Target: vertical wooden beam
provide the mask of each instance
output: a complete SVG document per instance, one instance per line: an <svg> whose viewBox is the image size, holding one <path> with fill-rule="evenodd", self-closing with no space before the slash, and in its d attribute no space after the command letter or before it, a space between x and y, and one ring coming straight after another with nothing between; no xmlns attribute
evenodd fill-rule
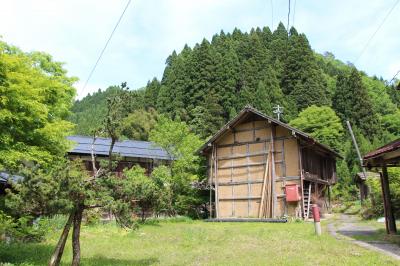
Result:
<svg viewBox="0 0 400 266"><path fill-rule="evenodd" d="M330 214L331 212L331 197L332 189L330 184L328 187L328 203L329 205L328 210Z"/></svg>
<svg viewBox="0 0 400 266"><path fill-rule="evenodd" d="M301 141L297 140L297 144L299 161L299 167L300 179L301 195L302 199L301 202L302 216L305 218L304 193L304 177L303 172L302 155L300 142Z"/></svg>
<svg viewBox="0 0 400 266"><path fill-rule="evenodd" d="M251 203L251 187L250 180L251 182L250 172L250 168L249 163L250 165L249 148L249 144L246 144L247 162L247 173L248 191L248 201L247 216L250 217Z"/></svg>
<svg viewBox="0 0 400 266"><path fill-rule="evenodd" d="M220 218L219 213L219 194L218 177L218 161L217 157L218 155L217 148L215 144L213 144L214 150L214 168L215 186L215 202L216 214L216 218Z"/></svg>
<svg viewBox="0 0 400 266"><path fill-rule="evenodd" d="M271 161L272 180L272 218L274 218L276 217L276 213L277 199L275 188L276 186L275 181L276 179L275 166L274 149L275 151L274 142L276 126L275 125L271 123L271 157L272 163Z"/></svg>
<svg viewBox="0 0 400 266"><path fill-rule="evenodd" d="M232 194L232 214L231 216L235 217L235 202L234 197L235 199L234 190L235 185L232 184L231 186ZM233 160L235 159L231 159L231 166L230 171L231 169L231 174L230 181L233 182L233 165L234 167ZM230 155L233 156L233 146L231 146Z"/></svg>
<svg viewBox="0 0 400 266"><path fill-rule="evenodd" d="M397 230L396 227L395 218L393 213L390 195L389 181L386 164L385 166L385 163L382 168L382 172L380 176L381 178L381 182L383 198L384 207L385 215L386 230L388 234L396 234Z"/></svg>
<svg viewBox="0 0 400 266"><path fill-rule="evenodd" d="M210 220L212 217L212 195L213 181L213 177L214 171L213 173L214 157L214 146L213 144L211 155L211 160L209 160L210 165L209 178L209 186L210 190L209 201L209 209L210 207L209 216Z"/></svg>
<svg viewBox="0 0 400 266"><path fill-rule="evenodd" d="M285 152L285 144L284 146L285 141L284 139L280 141L282 141L281 151L282 160L281 169L283 180L283 185L285 191L286 183L286 169ZM288 207L287 204L286 197L283 198L284 204L284 213L285 215L289 214L287 212Z"/></svg>

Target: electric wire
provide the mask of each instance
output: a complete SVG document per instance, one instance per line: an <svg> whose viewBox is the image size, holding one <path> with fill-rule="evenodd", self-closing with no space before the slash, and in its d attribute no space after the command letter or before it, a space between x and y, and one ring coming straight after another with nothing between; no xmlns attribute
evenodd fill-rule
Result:
<svg viewBox="0 0 400 266"><path fill-rule="evenodd" d="M374 32L370 37L365 45L358 56L354 62L355 63L360 59L366 50L372 40L384 24L385 23L387 19L395 8L400 1L400 0L397 0L391 8L377 28Z"/></svg>
<svg viewBox="0 0 400 266"><path fill-rule="evenodd" d="M393 77L389 82L389 84L390 84L394 81L398 74L400 74L400 69Z"/></svg>
<svg viewBox="0 0 400 266"><path fill-rule="evenodd" d="M125 13L131 2L131 0L128 0L128 1L116 24L113 29L100 54L91 70L85 83L82 89L81 93L83 94L89 81L91 78L104 53L115 32L119 25L119 24L123 17Z"/></svg>

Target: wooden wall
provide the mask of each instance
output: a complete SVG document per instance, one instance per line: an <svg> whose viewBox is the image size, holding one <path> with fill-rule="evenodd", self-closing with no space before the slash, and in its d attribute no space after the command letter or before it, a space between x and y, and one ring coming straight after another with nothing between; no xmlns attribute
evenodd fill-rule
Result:
<svg viewBox="0 0 400 266"><path fill-rule="evenodd" d="M259 213L263 183L268 153L273 150L274 163L269 178L276 179L270 193L271 205L274 210L274 215L270 214L269 217L280 217L284 215L294 216L299 204L286 204L284 188L286 184L295 183L300 185L299 155L297 139L293 137L290 131L283 127L272 124L265 120L250 121L249 120L241 123L232 128L213 144L213 153L209 156L210 174L216 190L216 210L219 218L232 217L259 217ZM270 141L273 135L275 140Z"/></svg>

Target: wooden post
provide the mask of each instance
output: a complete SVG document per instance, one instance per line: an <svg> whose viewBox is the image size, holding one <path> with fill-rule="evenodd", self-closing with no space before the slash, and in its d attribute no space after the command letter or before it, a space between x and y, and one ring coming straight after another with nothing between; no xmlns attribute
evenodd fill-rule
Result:
<svg viewBox="0 0 400 266"><path fill-rule="evenodd" d="M216 205L215 203L216 211L216 218L219 218L219 194L218 177L218 170L217 149L215 144L213 145L214 155L214 168L215 186L215 199Z"/></svg>
<svg viewBox="0 0 400 266"><path fill-rule="evenodd" d="M275 218L276 216L276 212L277 198L275 188L276 184L275 179L276 179L275 168L274 149L274 144L275 132L276 128L275 125L271 125L271 161L272 181L272 205L272 218Z"/></svg>
<svg viewBox="0 0 400 266"><path fill-rule="evenodd" d="M267 181L269 165L270 145L269 145L268 149L268 153L265 166L265 170L264 174L262 190L261 199L259 210L259 218L262 218L263 216L264 210L265 192L266 194Z"/></svg>
<svg viewBox="0 0 400 266"><path fill-rule="evenodd" d="M235 202L234 197L235 199L234 185L231 186L232 203L232 209L231 216L234 217L235 217ZM231 161L230 176L230 181L233 182L233 163L234 159L229 160ZM231 156L233 156L233 146L231 146L230 153Z"/></svg>
<svg viewBox="0 0 400 266"><path fill-rule="evenodd" d="M397 231L396 226L394 215L392 209L390 194L389 181L388 177L387 168L385 164L384 164L382 168L382 172L380 176L381 178L382 193L383 199L385 216L386 230L388 234L396 234Z"/></svg>
<svg viewBox="0 0 400 266"><path fill-rule="evenodd" d="M210 200L209 205L210 210L209 213L209 217L211 220L212 216L212 196L213 178L213 173L214 155L214 146L212 147L211 156L211 162L209 176L210 180L209 181L210 192L209 199Z"/></svg>
<svg viewBox="0 0 400 266"><path fill-rule="evenodd" d="M303 173L302 156L300 142L298 139L297 141L298 152L299 164L300 179L301 195L302 198L301 203L302 217L305 218L305 212L304 195L304 177Z"/></svg>

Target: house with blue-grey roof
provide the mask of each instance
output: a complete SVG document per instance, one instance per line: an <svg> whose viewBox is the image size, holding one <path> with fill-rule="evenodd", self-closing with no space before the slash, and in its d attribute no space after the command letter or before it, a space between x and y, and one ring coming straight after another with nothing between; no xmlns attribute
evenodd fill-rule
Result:
<svg viewBox="0 0 400 266"><path fill-rule="evenodd" d="M170 155L163 149L154 143L146 141L128 140L122 140L116 142L113 148L113 155L118 156L118 164L114 172L121 173L126 168L130 168L135 165L139 165L145 169L147 174L151 173L154 167L164 164L168 164L172 160ZM99 167L100 160L104 159L108 159L108 156L111 143L111 138L98 137L93 144L93 137L83 136L69 136L68 138L72 143L72 147L68 153L68 157L71 159L81 159L84 163L87 170L92 172L92 165L91 158L92 150L93 148L93 153L96 159L96 163Z"/></svg>

